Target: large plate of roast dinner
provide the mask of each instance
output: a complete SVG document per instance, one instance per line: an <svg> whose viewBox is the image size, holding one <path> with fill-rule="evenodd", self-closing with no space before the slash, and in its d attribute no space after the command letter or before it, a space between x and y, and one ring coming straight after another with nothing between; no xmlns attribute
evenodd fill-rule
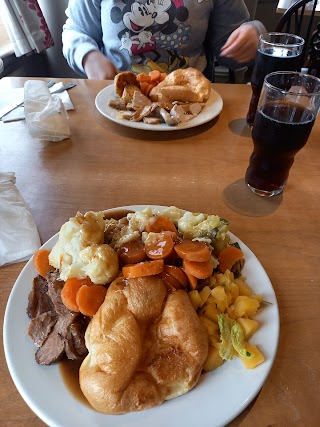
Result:
<svg viewBox="0 0 320 427"><path fill-rule="evenodd" d="M141 73L137 75L131 71L118 73L115 77L113 85L109 85L97 94L95 104L100 113L112 121L125 126L139 129L157 131L168 131L179 130L194 127L208 122L214 118L221 112L223 105L222 97L211 87L210 81L198 70L193 68L177 69L169 74L154 70L148 73Z"/></svg>
<svg viewBox="0 0 320 427"><path fill-rule="evenodd" d="M10 294L4 318L4 348L9 371L20 394L35 414L49 426L168 427L178 426L189 427L200 424L204 427L223 426L236 417L258 394L270 371L276 354L279 334L279 317L277 301L272 285L263 267L249 248L229 230L229 222L217 215L185 211L177 207L145 206L127 206L106 211L78 213L63 224L59 232L41 247L23 269Z"/></svg>

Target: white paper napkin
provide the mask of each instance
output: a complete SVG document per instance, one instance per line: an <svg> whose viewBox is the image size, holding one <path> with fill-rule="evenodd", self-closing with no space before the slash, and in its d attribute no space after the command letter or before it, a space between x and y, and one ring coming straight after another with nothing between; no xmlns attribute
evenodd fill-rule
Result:
<svg viewBox="0 0 320 427"><path fill-rule="evenodd" d="M61 100L57 95L51 95L45 82L40 80L29 80L25 82L24 89L24 105L26 122L30 135L36 139L57 142L61 141L71 136L68 120L68 116Z"/></svg>
<svg viewBox="0 0 320 427"><path fill-rule="evenodd" d="M1 91L0 108L4 107L9 104L16 101L18 103L22 102L24 98L24 88L17 88L10 91L2 92ZM2 119L3 123L8 122L23 120L25 119L25 113L24 106L17 107L17 108L3 117ZM63 92L56 94L62 101L66 110L74 110L74 106L70 98L68 91L63 91ZM51 93L63 86L63 82L59 82L52 86L49 90Z"/></svg>
<svg viewBox="0 0 320 427"><path fill-rule="evenodd" d="M23 261L30 258L33 254L41 245L38 231L31 214L18 190L15 185L16 180L14 172L0 173L0 266L7 264Z"/></svg>

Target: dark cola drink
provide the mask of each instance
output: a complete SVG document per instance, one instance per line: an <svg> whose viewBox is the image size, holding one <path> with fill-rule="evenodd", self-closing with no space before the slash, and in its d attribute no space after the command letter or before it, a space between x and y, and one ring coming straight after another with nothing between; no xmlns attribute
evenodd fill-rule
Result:
<svg viewBox="0 0 320 427"><path fill-rule="evenodd" d="M278 70L285 71L295 71L298 69L299 61L299 55L298 53L283 47L281 49L272 47L264 50L265 51L258 50L255 61L255 66L253 70L251 80L252 94L246 119L249 126L252 127L254 122L256 112L265 76L270 73Z"/></svg>
<svg viewBox="0 0 320 427"><path fill-rule="evenodd" d="M260 34L259 39L256 58L251 80L252 88L252 95L247 116L247 123L252 128L258 104L261 91L265 77L270 73L277 71L295 71L299 68L300 56L302 52L304 44L304 39L299 36L293 34L274 32L269 32L271 33Z"/></svg>
<svg viewBox="0 0 320 427"><path fill-rule="evenodd" d="M246 173L245 180L247 184L257 194L269 196L279 194L283 189L288 178L290 169L294 162L295 154L306 144L315 120L315 115L307 109L297 104L286 101L281 102L270 102L265 105L262 113L259 109L256 114L252 135L254 146L254 150L250 158L250 163ZM271 117L277 117L277 120L272 119Z"/></svg>

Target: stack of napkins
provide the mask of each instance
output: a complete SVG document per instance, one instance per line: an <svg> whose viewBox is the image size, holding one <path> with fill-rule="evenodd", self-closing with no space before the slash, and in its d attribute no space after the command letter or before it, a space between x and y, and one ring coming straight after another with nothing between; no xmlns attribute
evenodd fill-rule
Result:
<svg viewBox="0 0 320 427"><path fill-rule="evenodd" d="M23 261L30 258L33 254L41 245L38 231L31 214L18 190L15 185L16 179L14 173L0 173L0 266L11 263Z"/></svg>

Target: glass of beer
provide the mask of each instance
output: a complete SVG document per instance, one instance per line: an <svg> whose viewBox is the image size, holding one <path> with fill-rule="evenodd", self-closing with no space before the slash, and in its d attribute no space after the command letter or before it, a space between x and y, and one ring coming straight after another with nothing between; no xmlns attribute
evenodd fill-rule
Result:
<svg viewBox="0 0 320 427"><path fill-rule="evenodd" d="M258 47L251 79L252 95L246 119L248 125L252 128L259 99L265 76L271 72L280 71L297 71L299 67L300 57L304 44L304 39L298 36L292 34L271 32L260 35L258 45Z"/></svg>
<svg viewBox="0 0 320 427"><path fill-rule="evenodd" d="M254 147L249 166L246 172L245 181L248 187L256 194L269 197L281 193L285 187L296 153L303 148L307 141L316 118L320 104L320 78L298 72L290 72L280 71L266 75L252 131L252 136Z"/></svg>

